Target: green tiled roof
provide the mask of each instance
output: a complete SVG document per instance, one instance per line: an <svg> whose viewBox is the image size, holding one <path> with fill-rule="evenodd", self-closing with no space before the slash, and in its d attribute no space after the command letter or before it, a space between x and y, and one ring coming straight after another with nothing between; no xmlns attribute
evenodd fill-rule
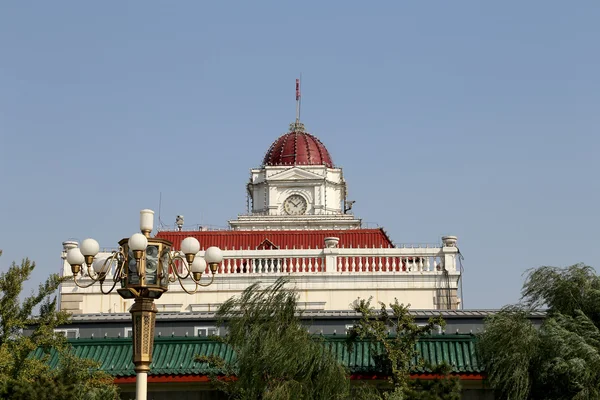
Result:
<svg viewBox="0 0 600 400"><path fill-rule="evenodd" d="M445 362L452 366L453 372L467 374L478 374L484 371L479 363L475 347L476 339L473 335L440 335L425 337L417 342L417 350L426 363L435 366ZM373 350L370 342L362 341L355 344L351 353L347 348L345 339L327 339L326 344L343 364L353 373L380 372L377 367L372 356ZM417 373L424 373L431 372L427 367L417 366L417 360L414 358L412 372Z"/></svg>
<svg viewBox="0 0 600 400"><path fill-rule="evenodd" d="M207 338L187 337L163 337L155 339L151 375L202 375L213 372L206 363L195 363L194 359L196 355L218 355L226 361L231 361L235 354L227 345ZM475 350L475 337L468 335L442 335L423 338L417 344L417 348L424 359L432 365L445 361L451 365L455 373L477 374L482 372ZM115 376L134 376L131 339L123 338L121 339L78 339L70 341L77 356L95 360L101 363L101 369ZM351 353L347 349L344 337L329 336L325 338L325 346L331 349L340 361L353 373L379 372L371 356L372 350L368 342L356 342ZM58 355L53 352L49 361L51 368L58 364ZM414 373L427 373L427 369L414 367ZM37 349L33 356L39 358L43 356L43 350Z"/></svg>

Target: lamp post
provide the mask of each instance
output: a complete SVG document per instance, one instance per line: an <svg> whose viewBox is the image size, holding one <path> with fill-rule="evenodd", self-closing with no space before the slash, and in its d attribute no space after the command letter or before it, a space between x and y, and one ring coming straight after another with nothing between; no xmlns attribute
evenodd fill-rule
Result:
<svg viewBox="0 0 600 400"><path fill-rule="evenodd" d="M96 259L100 246L95 239L85 239L79 248L72 248L67 251L66 260L70 264L75 284L83 289L98 283L103 294L111 293L119 285L117 292L125 299L135 299L131 309L133 328L133 361L136 374L136 400L147 400L147 375L150 368L154 340L155 318L157 311L154 301L167 291L169 284L178 281L184 291L191 295L201 287L212 284L215 273L223 258L221 251L218 247L209 247L205 252L204 258L199 255L200 245L197 239L188 236L181 243L181 251L174 251L171 242L163 239L149 237L153 227L154 211L146 209L140 212L140 232L119 241L120 248L105 259ZM202 275L209 266L212 278L206 283L200 283ZM82 282L78 276L84 267L91 282ZM193 290L186 289L184 283L188 277L196 285ZM107 279L112 269L112 279Z"/></svg>

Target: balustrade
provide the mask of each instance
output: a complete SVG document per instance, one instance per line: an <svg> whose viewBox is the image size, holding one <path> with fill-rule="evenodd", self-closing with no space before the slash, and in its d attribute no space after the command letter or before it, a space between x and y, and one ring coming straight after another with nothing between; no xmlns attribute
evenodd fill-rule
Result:
<svg viewBox="0 0 600 400"><path fill-rule="evenodd" d="M223 251L224 259L222 264L217 272L219 274L279 274L302 273L319 273L325 271L325 265L322 250L307 249L303 251L301 250L227 250Z"/></svg>
<svg viewBox="0 0 600 400"><path fill-rule="evenodd" d="M458 252L457 247L417 248L336 248L318 249L252 250L223 250L224 259L216 273L219 275L260 274L286 275L291 274L318 274L327 273L350 274L372 273L383 274L418 273L430 273L441 272L444 268L450 272L456 271L456 256ZM112 265L108 274L111 275L113 267Z"/></svg>
<svg viewBox="0 0 600 400"><path fill-rule="evenodd" d="M448 254L444 252L442 247L438 248L342 248L278 250L223 250L224 260L217 273L222 274L277 274L281 275L301 273L308 274L315 274L328 272L339 273L403 273L418 272L422 273L442 271L445 261L448 266L447 271L456 271L455 253Z"/></svg>

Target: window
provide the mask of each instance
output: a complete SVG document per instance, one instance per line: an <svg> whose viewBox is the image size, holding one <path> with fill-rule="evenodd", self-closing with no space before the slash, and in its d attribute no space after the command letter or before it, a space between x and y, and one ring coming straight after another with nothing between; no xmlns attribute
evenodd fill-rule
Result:
<svg viewBox="0 0 600 400"><path fill-rule="evenodd" d="M200 337L217 336L219 335L219 328L217 327L211 326L209 327L195 327L194 332L194 336Z"/></svg>
<svg viewBox="0 0 600 400"><path fill-rule="evenodd" d="M440 325L434 324L431 331L431 334L441 334L443 333L442 328ZM419 322L415 324L418 325L416 326L423 328L421 327L425 327L429 324L427 323L423 323Z"/></svg>
<svg viewBox="0 0 600 400"><path fill-rule="evenodd" d="M77 328L70 328L68 329L54 329L55 334L56 333L62 334L68 339L74 339L79 337L79 329Z"/></svg>
<svg viewBox="0 0 600 400"><path fill-rule="evenodd" d="M189 310L193 312L214 312L218 310L222 303L200 303L196 304L190 304L189 306Z"/></svg>
<svg viewBox="0 0 600 400"><path fill-rule="evenodd" d="M131 338L133 335L133 328L129 327L125 327L124 330L124 337L127 338Z"/></svg>

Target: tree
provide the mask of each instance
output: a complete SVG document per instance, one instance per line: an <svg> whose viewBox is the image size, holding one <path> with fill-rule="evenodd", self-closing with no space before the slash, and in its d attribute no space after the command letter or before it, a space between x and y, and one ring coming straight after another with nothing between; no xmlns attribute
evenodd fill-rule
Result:
<svg viewBox="0 0 600 400"><path fill-rule="evenodd" d="M351 328L348 338L348 344L351 350L353 345L358 339L369 340L376 365L379 370L388 375L391 389L385 389L380 393L371 392L370 398L398 399L443 400L453 400L460 399L461 389L459 379L450 375L451 367L445 364L435 366L427 365L416 349L416 343L423 336L430 335L437 326L445 327L445 322L441 317L431 318L426 325L420 326L415 323L413 317L409 312L409 307L398 303L397 299L390 305L390 311L384 303L380 303L380 310L375 310L371 305L371 300L359 299L353 303L353 309L361 315L361 319ZM411 379L410 373L413 366L425 366L441 378L427 381ZM412 364L414 359L418 365Z"/></svg>
<svg viewBox="0 0 600 400"><path fill-rule="evenodd" d="M228 334L220 339L234 350L235 358L231 365L218 357L198 357L197 362L207 362L219 369L228 379L214 375L213 381L219 389L227 393L234 399L270 399L274 400L295 399L344 399L349 397L350 385L346 370L322 344L319 339L310 335L300 319L297 304L297 292L285 288L286 280L280 279L270 286L263 288L258 284L251 285L238 297L233 297L222 304L217 313L220 325L227 325Z"/></svg>
<svg viewBox="0 0 600 400"><path fill-rule="evenodd" d="M530 271L523 286L521 303L503 308L500 312L487 320L485 332L480 335L479 350L490 384L498 393L501 399L600 399L600 278L591 266L576 264L566 268L560 268L544 266ZM529 319L530 312L547 306L547 317L539 328L535 327Z"/></svg>
<svg viewBox="0 0 600 400"><path fill-rule="evenodd" d="M66 400L89 399L109 399L118 397L117 387L112 384L113 378L97 369L98 365L89 360L79 359L73 355L65 337L53 331L58 326L69 322L69 314L56 310L56 297L52 295L66 278L62 278L57 274L52 274L36 291L21 302L20 298L24 282L28 280L36 265L26 258L19 265L13 262L7 272L0 273L0 397L12 399L62 399ZM59 368L52 370L46 364L52 350L58 351L60 359ZM38 348L43 348L47 354L46 358L38 359L29 356ZM33 312L39 306L39 315L33 317ZM31 334L24 334L25 329L32 329Z"/></svg>

